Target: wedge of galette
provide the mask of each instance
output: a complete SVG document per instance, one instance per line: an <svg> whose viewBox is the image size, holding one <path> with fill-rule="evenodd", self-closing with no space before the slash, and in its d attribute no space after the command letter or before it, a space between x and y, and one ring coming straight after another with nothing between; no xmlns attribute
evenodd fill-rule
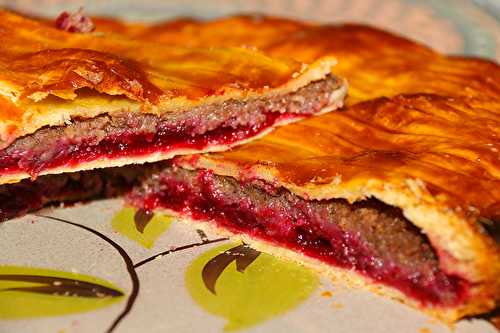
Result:
<svg viewBox="0 0 500 333"><path fill-rule="evenodd" d="M417 94L375 99L354 106L343 112L335 112L281 128L264 138L227 152L176 158L155 172L128 196L128 203L149 211L162 210L202 227L209 228L243 241L258 249L301 262L327 274L354 282L423 310L450 323L465 316L486 312L498 306L500 298L500 246L495 239L498 235L500 212L500 102L488 99L450 98L429 94Z"/></svg>
<svg viewBox="0 0 500 333"><path fill-rule="evenodd" d="M4 11L0 11L0 162L0 184L16 182L24 178L42 175L156 161L181 154L223 150L267 133L275 126L289 123L308 116L326 112L341 106L347 89L345 82L331 74L334 58L324 57L308 65L293 61L271 58L257 51L239 48L183 48L131 40L124 36L102 33L73 33Z"/></svg>

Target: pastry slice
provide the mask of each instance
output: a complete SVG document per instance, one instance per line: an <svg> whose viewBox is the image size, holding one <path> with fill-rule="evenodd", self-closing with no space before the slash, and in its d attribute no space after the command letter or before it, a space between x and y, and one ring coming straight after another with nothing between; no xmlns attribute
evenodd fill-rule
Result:
<svg viewBox="0 0 500 333"><path fill-rule="evenodd" d="M500 218L500 104L499 100L450 98L429 94L418 94L376 99L356 105L343 112L332 113L280 128L268 136L228 152L178 157L153 174L129 194L128 202L139 209L164 211L201 227L209 228L243 241L260 250L295 260L334 277L338 277L401 301L448 322L467 316L486 312L498 306L500 299L500 247L498 241Z"/></svg>
<svg viewBox="0 0 500 333"><path fill-rule="evenodd" d="M118 166L163 160L179 154L223 150L266 134L274 127L341 107L347 89L344 81L331 74L334 58L324 57L308 65L290 60L271 58L255 50L239 48L184 48L133 40L116 34L67 32L47 24L0 10L0 175L0 184L16 182L24 178L42 175Z"/></svg>

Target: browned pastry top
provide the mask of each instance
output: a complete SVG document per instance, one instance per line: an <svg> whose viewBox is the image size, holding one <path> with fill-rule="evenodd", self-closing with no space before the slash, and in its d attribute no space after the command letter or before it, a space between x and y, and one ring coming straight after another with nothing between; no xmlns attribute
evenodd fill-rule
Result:
<svg viewBox="0 0 500 333"><path fill-rule="evenodd" d="M171 45L204 47L211 46L238 46L255 47L275 57L291 57L299 61L309 62L325 55L334 55L340 62L335 68L336 73L347 78L350 83L350 103L382 96L391 96L403 93L427 93L453 96L498 98L500 94L500 69L497 64L486 60L441 55L424 46L376 28L359 24L317 25L278 18L262 16L235 16L206 22L189 19L183 19L152 25L128 24L108 19L97 19L97 29L123 33L138 39L165 43Z"/></svg>
<svg viewBox="0 0 500 333"><path fill-rule="evenodd" d="M31 19L5 11L0 11L0 133L0 148L20 136L31 133L41 127L49 125L63 125L75 117L91 117L117 109L142 112L180 112L191 106L234 98L241 99L276 94L285 90L294 90L312 81L324 78L330 71L335 59L327 56L309 67L297 61L271 58L261 52L245 48L226 47L216 48L190 48L133 40L126 36L99 31L92 33L71 33L57 29L46 22Z"/></svg>

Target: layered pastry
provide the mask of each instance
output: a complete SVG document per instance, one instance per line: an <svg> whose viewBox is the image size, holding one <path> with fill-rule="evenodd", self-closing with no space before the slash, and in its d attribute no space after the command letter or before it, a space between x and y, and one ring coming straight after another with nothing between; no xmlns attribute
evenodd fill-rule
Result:
<svg viewBox="0 0 500 333"><path fill-rule="evenodd" d="M224 150L269 132L273 127L341 107L347 88L345 82L330 73L336 59L324 57L308 65L290 60L271 58L255 50L240 48L184 48L132 40L123 35L87 32L93 29L75 29L67 16L59 19L55 27L1 10L0 15L0 150L0 184L16 182L24 178L42 175L156 161L187 153Z"/></svg>
<svg viewBox="0 0 500 333"><path fill-rule="evenodd" d="M353 24L335 25L318 25L265 16L236 16L207 22L190 19L182 19L153 25L127 24L102 19L101 29L126 34L136 39L196 47L245 45L258 48L274 56L288 56L300 61L310 61L326 55L333 55L340 60L336 70L350 81L349 110L289 126L263 139L228 153L177 159L149 179L129 197L129 202L144 209L160 209L242 239L259 248L303 262L332 275L341 275L449 321L494 309L499 302L500 264L499 258L500 182L499 150L500 66L487 60L442 55L424 46L376 28Z"/></svg>
<svg viewBox="0 0 500 333"><path fill-rule="evenodd" d="M151 211L159 210L245 242L258 249L301 262L327 274L355 282L411 305L441 319L452 322L465 316L486 312L496 307L500 300L500 247L497 241L500 215L500 101L445 97L429 94L418 94L376 99L358 104L343 112L333 113L286 126L261 139L227 152L178 158L150 176L144 183L129 194L128 202L136 207Z"/></svg>
<svg viewBox="0 0 500 333"><path fill-rule="evenodd" d="M499 128L500 92L500 67L493 62L441 55L421 45L377 29L353 24L319 26L275 18L239 16L207 22L186 19L150 26L101 19L96 20L96 31L107 31L141 40L155 41L169 45L201 47L220 46L252 46L278 57L291 56L299 61L312 62L324 56L333 55L340 60L336 69L350 81L349 108L343 112L330 114L287 126L259 140L225 153L187 156L145 167L144 183L128 195L128 203L144 209L166 211L185 220L247 242L262 250L299 261L332 276L339 277L402 301L447 321L488 311L498 306L500 295L500 252L499 248L500 192ZM65 199L43 191L43 184L35 188L47 202ZM72 185L72 200L81 188ZM84 180L76 175L67 184ZM29 184L32 190L44 177Z"/></svg>

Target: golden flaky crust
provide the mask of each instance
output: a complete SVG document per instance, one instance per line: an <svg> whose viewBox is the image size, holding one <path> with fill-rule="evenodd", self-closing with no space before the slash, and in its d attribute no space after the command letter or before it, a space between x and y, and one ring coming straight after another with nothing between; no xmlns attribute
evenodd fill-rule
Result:
<svg viewBox="0 0 500 333"><path fill-rule="evenodd" d="M83 34L66 32L54 28L43 22L30 19L0 10L0 148L4 147L20 136L32 133L43 126L52 125L63 125L76 117L92 118L99 114L127 110L133 112L181 112L191 107L207 103L216 103L231 99L244 99L269 96L293 91L329 74L335 62L334 57L325 57L308 66L296 61L271 58L258 51L242 48L185 48L133 40L120 34L99 32Z"/></svg>
<svg viewBox="0 0 500 333"><path fill-rule="evenodd" d="M352 104L364 100L384 96L391 96L403 93L430 93L451 96L478 97L490 97L497 98L500 94L500 67L491 61L453 56L443 56L424 46L376 28L358 24L318 25L279 18L257 15L255 16L236 16L204 22L186 18L153 25L127 24L107 19L97 23L97 29L103 31L116 31L141 40L159 42L172 45L200 47L217 46L239 46L254 47L276 57L290 57L300 61L309 62L326 55L334 55L339 61L334 72L349 79L350 87L348 103Z"/></svg>
<svg viewBox="0 0 500 333"><path fill-rule="evenodd" d="M350 81L349 108L340 113L327 115L282 128L262 139L228 152L201 156L179 158L177 162L187 168L209 168L220 174L239 178L256 177L284 186L299 195L311 199L345 198L352 202L372 197L401 208L408 219L426 233L437 252L444 271L462 276L473 284L467 301L455 307L446 309L424 307L385 288L383 292L418 307L440 318L452 321L467 315L485 312L497 306L500 298L500 246L487 234L480 221L498 221L500 214L500 66L490 61L440 55L426 47L377 29L353 24L320 26L274 18L240 16L208 22L184 19L152 26L121 26L122 32L139 39L179 45L200 46L254 46L274 56L286 55L301 61L311 61L325 55L334 55L339 61L336 71ZM100 29L116 29L105 23Z"/></svg>

